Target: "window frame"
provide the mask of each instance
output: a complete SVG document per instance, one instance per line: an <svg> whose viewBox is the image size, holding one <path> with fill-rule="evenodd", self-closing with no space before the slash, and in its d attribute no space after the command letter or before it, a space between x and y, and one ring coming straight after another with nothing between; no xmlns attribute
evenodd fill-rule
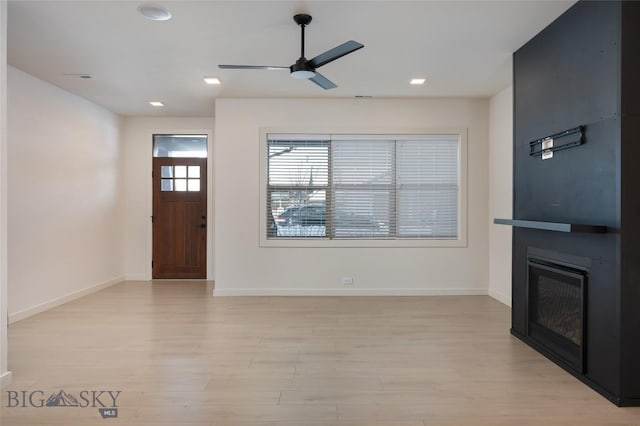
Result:
<svg viewBox="0 0 640 426"><path fill-rule="evenodd" d="M334 247L388 248L395 247L417 248L440 247L467 247L467 220L468 216L467 201L468 184L467 179L467 129L462 127L448 128L390 129L371 131L346 131L342 129L334 131L311 129L261 128L259 146L260 151L259 160L260 177L259 182L259 247L307 247L311 248ZM299 136L308 135L312 137L319 135L329 135L334 139L345 137L355 140L360 139L418 139L422 136L437 135L454 135L459 137L459 161L458 222L458 239L428 239L412 238L390 239L333 239L328 236L322 237L286 237L270 238L266 235L268 230L267 217L268 179L268 137L273 134ZM327 200L327 208L330 209L329 200ZM329 179L328 186L332 185Z"/></svg>

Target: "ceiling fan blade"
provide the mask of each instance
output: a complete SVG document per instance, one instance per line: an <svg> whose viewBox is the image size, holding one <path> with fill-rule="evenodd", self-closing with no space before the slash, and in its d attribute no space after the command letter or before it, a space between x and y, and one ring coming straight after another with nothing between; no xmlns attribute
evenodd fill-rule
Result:
<svg viewBox="0 0 640 426"><path fill-rule="evenodd" d="M309 80L326 90L335 88L338 86L332 82L325 77L321 74L316 71L314 77L310 78Z"/></svg>
<svg viewBox="0 0 640 426"><path fill-rule="evenodd" d="M364 47L365 46L355 41L351 40L344 43L317 56L308 61L309 65L314 68L318 68L341 57L353 52Z"/></svg>
<svg viewBox="0 0 640 426"><path fill-rule="evenodd" d="M255 69L276 70L285 69L289 70L289 67L277 66L270 66L248 65L218 65L220 69Z"/></svg>

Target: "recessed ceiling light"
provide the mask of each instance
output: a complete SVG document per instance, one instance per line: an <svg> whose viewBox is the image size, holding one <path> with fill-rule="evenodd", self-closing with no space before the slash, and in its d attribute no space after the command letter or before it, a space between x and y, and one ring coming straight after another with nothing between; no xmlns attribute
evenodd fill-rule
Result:
<svg viewBox="0 0 640 426"><path fill-rule="evenodd" d="M150 101L149 104L154 107L162 107L165 105L162 102L158 101Z"/></svg>
<svg viewBox="0 0 640 426"><path fill-rule="evenodd" d="M425 83L426 79L424 78L414 78L410 80L410 84L413 85L421 85Z"/></svg>
<svg viewBox="0 0 640 426"><path fill-rule="evenodd" d="M220 85L221 83L220 79L216 77L204 77L204 80L206 84L213 85Z"/></svg>
<svg viewBox="0 0 640 426"><path fill-rule="evenodd" d="M138 12L142 14L146 18L150 20L157 21L165 21L170 19L172 15L167 9L156 5L150 4L142 4L137 8Z"/></svg>

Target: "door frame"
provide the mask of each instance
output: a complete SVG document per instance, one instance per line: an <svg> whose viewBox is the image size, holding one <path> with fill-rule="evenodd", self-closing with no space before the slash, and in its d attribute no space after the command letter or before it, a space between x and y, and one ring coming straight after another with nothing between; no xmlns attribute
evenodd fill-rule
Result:
<svg viewBox="0 0 640 426"><path fill-rule="evenodd" d="M145 182L146 216L147 220L146 231L146 266L145 270L146 280L152 280L152 270L151 265L153 254L153 228L151 215L153 215L153 181L152 177L153 163L153 135L158 134L192 134L207 135L207 216L206 259L206 280L215 280L214 261L214 204L213 141L213 129L191 129L155 128L149 130L147 137L148 154L145 160Z"/></svg>

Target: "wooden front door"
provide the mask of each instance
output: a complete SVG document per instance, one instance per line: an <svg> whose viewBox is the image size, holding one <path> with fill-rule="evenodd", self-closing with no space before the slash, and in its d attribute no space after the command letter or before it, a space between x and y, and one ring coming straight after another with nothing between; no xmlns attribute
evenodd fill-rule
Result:
<svg viewBox="0 0 640 426"><path fill-rule="evenodd" d="M153 158L153 247L152 278L157 279L206 279L207 191L207 158Z"/></svg>

